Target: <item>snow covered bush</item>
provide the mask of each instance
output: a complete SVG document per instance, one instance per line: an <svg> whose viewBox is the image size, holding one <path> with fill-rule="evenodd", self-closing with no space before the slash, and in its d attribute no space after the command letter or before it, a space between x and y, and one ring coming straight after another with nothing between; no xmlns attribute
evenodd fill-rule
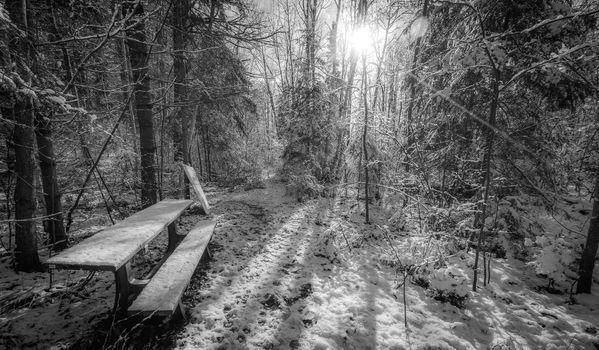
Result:
<svg viewBox="0 0 599 350"><path fill-rule="evenodd" d="M291 174L289 176L289 183L286 188L287 195L294 196L300 203L306 199L316 198L320 196L323 192L324 186L319 183L315 176L307 173L297 174L299 175Z"/></svg>
<svg viewBox="0 0 599 350"><path fill-rule="evenodd" d="M574 242L568 242L561 236L552 237L548 234L536 237L534 242L528 238L525 241L525 245L529 247L537 246L539 249L535 255L533 260L529 264L534 266L536 273L545 276L549 279L549 288L568 287L577 277L576 270L577 266L573 249Z"/></svg>
<svg viewBox="0 0 599 350"><path fill-rule="evenodd" d="M425 223L430 231L442 231L449 232L456 229L457 224L456 219L461 217L455 214L452 210L448 209L435 207L431 207L429 212L425 219Z"/></svg>
<svg viewBox="0 0 599 350"><path fill-rule="evenodd" d="M433 298L442 302L446 302L459 308L463 308L464 307L469 295L469 287L468 280L463 271L453 266L447 267L433 271L430 275L429 287Z"/></svg>

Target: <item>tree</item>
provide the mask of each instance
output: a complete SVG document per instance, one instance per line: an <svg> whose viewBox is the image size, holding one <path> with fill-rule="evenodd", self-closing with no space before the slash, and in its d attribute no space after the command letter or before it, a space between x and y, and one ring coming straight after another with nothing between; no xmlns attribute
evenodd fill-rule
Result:
<svg viewBox="0 0 599 350"><path fill-rule="evenodd" d="M42 186L44 193L46 212L45 229L49 236L50 243L56 251L66 248L67 244L67 238L63 220L61 197L57 182L56 160L52 138L52 129L50 117L45 116L38 112L35 119L35 131L38 150L38 159L41 172Z"/></svg>
<svg viewBox="0 0 599 350"><path fill-rule="evenodd" d="M580 276L578 282L577 289L577 293L591 293L591 289L593 280L593 272L595 265L598 247L599 247L599 168L597 168L595 179L595 184L592 198L593 200L593 207L585 245L580 263L579 272Z"/></svg>
<svg viewBox="0 0 599 350"><path fill-rule="evenodd" d="M409 87L409 100L407 110L407 119L408 127L407 125L408 140L407 149L408 147L407 156L411 156L414 140L414 126L413 113L416 95L416 91L418 82L417 68L419 63L422 37L418 34L415 44L410 72L407 78L407 84ZM422 12L422 17L426 18L428 15L429 0L424 0ZM407 159L406 164L406 171L409 171L410 167L411 159Z"/></svg>
<svg viewBox="0 0 599 350"><path fill-rule="evenodd" d="M129 50L129 58L133 75L133 79L134 85L133 89L135 106L135 111L139 128L139 143L141 158L141 178L142 188L141 199L143 208L149 206L157 202L157 191L155 171L155 156L156 148L154 138L154 132L152 106L150 90L150 78L148 74L148 51L146 41L143 4L139 1L134 3L130 3L123 7L123 11L127 12L132 11L137 18L127 31L127 43Z"/></svg>
<svg viewBox="0 0 599 350"><path fill-rule="evenodd" d="M186 79L187 75L187 64L185 56L185 52L187 39L187 29L189 5L188 0L174 0L172 17L173 21L173 52L174 92L175 114L173 118L173 141L175 149L174 158L175 162L181 161L189 165L189 150L187 133L189 132L187 126L188 118L190 118L187 99L188 95ZM189 198L190 194L190 189L188 179L184 177L184 185L183 189L185 198Z"/></svg>
<svg viewBox="0 0 599 350"><path fill-rule="evenodd" d="M35 143L34 130L35 108L35 95L32 90L21 81L20 91L15 97L15 101L12 111L12 117L15 122L13 141L15 152L15 169L16 183L14 196L15 204L15 256L17 269L23 271L38 271L42 270L37 250L37 241L33 219L35 211L35 201L34 197L35 185L34 169L35 165L33 152ZM5 3L11 19L27 36L15 36L10 44L13 53L21 52L25 54L26 64L34 60L29 33L29 19L27 13L27 2L23 0L10 0ZM19 73L27 74L23 63L17 55L13 55L13 61L21 68Z"/></svg>

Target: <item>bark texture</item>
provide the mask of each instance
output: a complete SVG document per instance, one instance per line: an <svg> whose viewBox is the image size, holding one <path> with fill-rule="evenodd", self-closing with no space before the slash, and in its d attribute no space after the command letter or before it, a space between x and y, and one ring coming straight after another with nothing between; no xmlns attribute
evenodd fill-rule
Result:
<svg viewBox="0 0 599 350"><path fill-rule="evenodd" d="M16 159L14 168L16 183L14 195L15 205L15 256L16 268L21 271L29 272L43 270L37 251L37 240L33 218L35 211L35 200L34 193L35 189L34 174L35 165L34 154L35 141L34 130L34 114L33 94L27 86L23 86L23 92L18 93L12 112L12 117L15 123L13 138ZM33 60L33 52L29 40L27 0L7 0L4 5L13 23L26 33L26 37L15 36L9 44L13 52L21 52L25 58L24 62L18 56L13 56L13 61L16 65L18 73L27 81L33 78L28 69L24 69L24 65L30 65Z"/></svg>
<svg viewBox="0 0 599 350"><path fill-rule="evenodd" d="M147 64L148 60L148 51L146 41L145 28L145 24L140 18L143 14L143 6L138 2L132 10L135 11L135 15L139 16L133 27L127 33L127 45L129 49L129 57L134 83L133 88L135 108L139 130L141 162L141 200L144 208L149 206L157 202L157 189L155 171L155 156L156 148L154 138L154 132L151 97L150 90L150 81Z"/></svg>
<svg viewBox="0 0 599 350"><path fill-rule="evenodd" d="M585 247L583 251L579 269L580 275L577 287L577 293L591 293L593 274L597 252L599 245L599 167L596 173L595 186L593 196L593 205L591 221L590 222Z"/></svg>
<svg viewBox="0 0 599 350"><path fill-rule="evenodd" d="M37 250L37 240L33 218L36 209L34 193L35 187L34 167L35 169L34 150L35 141L33 128L34 114L33 104L28 96L21 96L13 109L13 114L15 122L14 137L15 156L16 158L15 167L16 183L14 196L15 204L15 256L17 270L29 272L42 270Z"/></svg>
<svg viewBox="0 0 599 350"><path fill-rule="evenodd" d="M187 67L185 57L186 29L185 26L189 4L188 0L174 0L173 11L173 57L174 87L174 102L176 110L173 120L173 129L174 157L175 162L183 162L189 165L189 146L187 140L187 133L188 129L187 124L187 118L193 117L188 115L186 78L187 72ZM183 176L183 192L185 198L190 198L190 192L189 183L185 176Z"/></svg>
<svg viewBox="0 0 599 350"><path fill-rule="evenodd" d="M50 242L54 250L61 250L67 247L67 238L64 226L61 199L61 194L58 188L55 154L51 136L52 132L50 120L45 118L37 113L35 120L35 131L38 148L38 160L41 173L42 186L44 193L46 216L44 227L49 236Z"/></svg>

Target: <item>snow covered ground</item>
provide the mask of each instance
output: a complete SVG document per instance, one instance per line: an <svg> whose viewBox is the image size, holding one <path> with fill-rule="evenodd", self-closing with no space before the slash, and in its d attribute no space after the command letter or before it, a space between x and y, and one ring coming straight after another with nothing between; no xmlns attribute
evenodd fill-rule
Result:
<svg viewBox="0 0 599 350"><path fill-rule="evenodd" d="M404 328L403 291L396 288L401 278L381 257L390 249L373 225L364 225L357 222L360 218L342 218L347 211L332 199L322 199L301 204L285 201L282 187L257 190L225 198L218 206L219 220L212 260L204 284L195 294L191 320L177 336L176 346L189 349L201 348L230 349L260 348L275 349L486 349L593 349L599 342L597 335L599 303L598 295L577 297L578 304L569 305L567 295L540 294L531 289L544 283L535 276L531 268L516 260L499 260L492 263L492 282L477 293L471 293L464 309L440 302L426 295L424 288L408 283L406 289L408 329ZM334 249L329 228L344 225L345 230L369 236L357 249ZM462 254L453 258L453 265L461 267L465 282L469 287L473 254ZM401 242L393 242L401 250Z"/></svg>
<svg viewBox="0 0 599 350"><path fill-rule="evenodd" d="M462 309L434 299L429 291L407 279L406 292L408 329L405 325L402 280L394 257L400 257L404 264L417 263L419 245L414 242L430 242L423 235L419 241L417 224L406 222L410 234L391 234L385 230L386 218L382 210L374 210L372 224L364 224L359 208L330 197L299 203L286 195L284 184L269 182L267 188L232 192L208 192L217 223L207 266L199 268L184 296L183 302L190 307L187 324L149 335L162 340L149 340L148 332L128 332L130 348L240 349L599 349L599 285L594 285L594 295L576 296L573 303L568 294L549 294L540 287L548 283L536 275L533 267L515 259L492 259L491 283L474 294L470 290L473 253L457 253L447 257L447 269L439 269L455 284L466 286L467 299ZM54 288L48 290L48 274L14 274L3 265L0 297L18 290L36 289L35 296L0 314L0 348L65 348L74 344L76 348L97 348L114 344L115 333L126 328L110 317L113 293L112 276L98 273L79 291L75 291L88 274L61 272L54 275ZM193 214L183 218L183 227L198 219ZM152 255L141 263L142 271L152 260ZM157 242L152 249L160 249L164 242ZM425 244L426 249L433 249L435 245Z"/></svg>

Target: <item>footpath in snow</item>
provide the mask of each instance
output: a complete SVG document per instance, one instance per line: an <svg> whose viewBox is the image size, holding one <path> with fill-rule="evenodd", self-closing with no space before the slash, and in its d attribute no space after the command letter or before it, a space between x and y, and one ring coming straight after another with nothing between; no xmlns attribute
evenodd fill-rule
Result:
<svg viewBox="0 0 599 350"><path fill-rule="evenodd" d="M382 256L389 255L389 243L377 232L376 225L364 225L362 217L348 215L349 209L330 197L301 203L285 196L284 185L270 182L267 188L224 195L215 208L219 223L215 232L209 267L186 295L192 307L190 321L176 337L175 346L188 349L425 349L592 349L599 341L597 334L599 299L596 295L579 298L579 304L569 306L566 295L538 294L529 285L535 274L522 274L529 269L516 261L511 265L505 260L493 260L491 284L470 297L463 309L432 299L425 289L410 282L406 286L407 311L409 330L404 328L403 291L398 286L401 278ZM465 284L470 285L472 256L464 253L452 259ZM368 237L350 251L339 234L342 229L348 235ZM402 255L409 255L409 237L399 237L393 243Z"/></svg>
<svg viewBox="0 0 599 350"><path fill-rule="evenodd" d="M418 262L417 256L422 247L429 252L437 250L436 235L416 229L417 225L407 217L403 232L386 231L387 218L379 208L372 208L372 224L366 225L355 202L326 197L300 203L285 194L285 184L267 180L266 188L231 192L211 190L208 195L216 225L207 265L199 267L182 301L190 308L188 322L182 325L129 324L127 320L115 320L110 313L114 286L111 274L61 271L55 274L49 289L49 274L14 274L4 263L0 285L12 295L19 290L28 291L25 299L0 313L0 348L17 349L179 348L186 349L474 349L512 350L521 349L599 349L599 288L595 285L593 295L576 296L576 303L571 303L567 294L550 294L539 289L546 281L536 276L532 267L516 259L493 259L490 284L475 293L469 292L473 255L460 251L444 258L445 266L431 266L438 279L468 296L461 308L435 299L430 287L409 276L406 287L408 329L404 326L403 275L398 267L397 256L406 264ZM136 260L139 272L149 269L160 254L152 254L167 246L164 238L152 244L147 255ZM182 217L180 230L191 227L200 217L192 212Z"/></svg>

